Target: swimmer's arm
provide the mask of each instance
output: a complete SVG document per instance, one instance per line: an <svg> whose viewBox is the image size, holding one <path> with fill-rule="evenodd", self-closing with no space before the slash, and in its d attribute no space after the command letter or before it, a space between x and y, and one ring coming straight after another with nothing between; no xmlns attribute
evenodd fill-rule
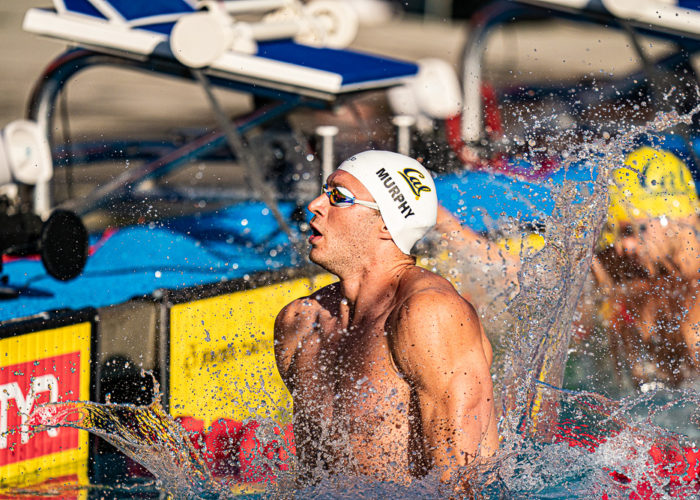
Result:
<svg viewBox="0 0 700 500"><path fill-rule="evenodd" d="M466 244L471 243L485 243L486 239L482 237L477 233L468 227L463 227L458 219L448 210L443 205L438 205L436 229L447 237Z"/></svg>
<svg viewBox="0 0 700 500"><path fill-rule="evenodd" d="M681 325L680 330L687 347L690 358L692 363L695 368L700 370L700 298L695 294L691 294L691 297L689 298L688 311Z"/></svg>
<svg viewBox="0 0 700 500"><path fill-rule="evenodd" d="M661 268L681 278L692 282L700 279L700 243L697 230L692 219L686 218L684 219L670 220L663 223L658 219L654 219L647 222L644 234L644 243L640 258L652 275L657 275Z"/></svg>
<svg viewBox="0 0 700 500"><path fill-rule="evenodd" d="M520 263L519 258L501 250L496 244L487 238L482 236L467 225L462 225L455 215L441 205L438 205L437 223L433 229L439 233L442 241L446 242L447 248L454 250L467 249L470 254L477 255L483 262L502 262L506 267L506 275L511 282L516 278Z"/></svg>
<svg viewBox="0 0 700 500"><path fill-rule="evenodd" d="M675 254L681 275L687 280L692 283L697 283L700 279L700 238L698 230L690 223L686 223L678 229L676 238L674 238L678 246L678 248Z"/></svg>
<svg viewBox="0 0 700 500"><path fill-rule="evenodd" d="M501 258L495 245L491 245L489 240L483 237L467 226L462 226L458 219L442 205L438 205L437 222L434 228L448 244L457 248L464 247L468 247L471 249L478 249L482 258L489 260L493 260Z"/></svg>
<svg viewBox="0 0 700 500"><path fill-rule="evenodd" d="M421 454L429 462L422 465L429 468L438 467L443 469L442 480L449 480L453 475L456 467L469 463L479 454L488 455L494 452L497 443L490 443L493 449L480 450L479 445L490 426L495 426L492 382L482 340L482 330L474 308L454 293L439 291L427 291L411 296L399 310L391 345L396 366L408 380L417 394L422 434L420 438ZM490 432L495 442L495 428Z"/></svg>
<svg viewBox="0 0 700 500"><path fill-rule="evenodd" d="M308 298L295 300L283 308L277 316L274 325L274 347L275 357L278 369L289 390L294 390L290 385L288 374L302 330L305 317L303 313L304 305Z"/></svg>

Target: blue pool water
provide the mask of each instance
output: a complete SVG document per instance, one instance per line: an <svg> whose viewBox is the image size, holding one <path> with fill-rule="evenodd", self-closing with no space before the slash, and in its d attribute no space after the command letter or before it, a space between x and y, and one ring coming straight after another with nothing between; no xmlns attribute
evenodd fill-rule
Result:
<svg viewBox="0 0 700 500"><path fill-rule="evenodd" d="M134 297L148 295L159 289L178 289L243 277L257 271L278 269L292 265L292 255L285 248L289 239L278 230L274 217L261 202L245 202L214 212L164 220L144 225L124 227L101 235L91 235L90 242L94 252L88 259L83 273L73 281L61 282L48 275L38 259L22 259L5 264L3 273L9 277L9 284L21 289L19 298L0 301L0 321L33 315L45 311L66 308L100 307L122 303ZM294 206L283 202L279 209L288 217Z"/></svg>
<svg viewBox="0 0 700 500"><path fill-rule="evenodd" d="M295 255L288 249L288 238L280 231L270 210L261 202L249 201L215 211L121 228L90 236L92 252L82 274L71 282L61 282L49 276L38 259L20 259L6 263L2 272L8 276L10 285L21 289L19 298L0 301L0 321L29 316L42 312L66 308L102 307L124 302L132 298L151 294L158 289L179 289L243 277L259 271L269 271L291 266ZM548 184L518 181L504 175L474 172L469 175L453 174L440 176L436 181L439 196L445 206L477 231L485 231L489 220L497 221L504 214L519 216L523 222L532 222L550 214L554 206ZM294 208L290 202L281 202L280 211L288 217ZM590 170L582 168L575 175L591 178Z"/></svg>

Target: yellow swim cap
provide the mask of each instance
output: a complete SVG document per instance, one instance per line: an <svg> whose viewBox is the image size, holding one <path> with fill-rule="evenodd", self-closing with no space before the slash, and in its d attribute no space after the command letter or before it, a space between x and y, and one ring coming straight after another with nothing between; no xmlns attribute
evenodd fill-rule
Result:
<svg viewBox="0 0 700 500"><path fill-rule="evenodd" d="M610 200L608 215L608 229L602 234L603 245L609 245L614 241L616 228L620 227L620 222L660 217L679 218L700 214L700 207L693 177L686 165L677 157L670 152L658 150L644 146L628 155L625 164L628 168L619 168L613 174L609 188Z"/></svg>

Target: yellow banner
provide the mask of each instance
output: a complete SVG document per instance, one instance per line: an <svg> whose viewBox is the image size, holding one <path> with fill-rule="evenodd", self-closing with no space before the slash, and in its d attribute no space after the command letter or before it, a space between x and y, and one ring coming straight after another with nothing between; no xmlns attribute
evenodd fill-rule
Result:
<svg viewBox="0 0 700 500"><path fill-rule="evenodd" d="M335 277L326 274L315 277L291 280L276 284L176 305L170 309L170 412L174 417L191 416L204 421L205 428L220 417L241 421L257 417L271 418L283 423L291 421L292 409L291 398L279 375L274 357L273 342L274 320L281 309L290 302L334 281Z"/></svg>
<svg viewBox="0 0 700 500"><path fill-rule="evenodd" d="M4 354L0 360L0 489L38 484L47 480L61 478L68 482L85 484L87 480L88 446L88 432L68 428L51 429L36 433L26 425L28 416L36 405L48 402L86 400L90 398L91 323L86 322L73 325L0 339L0 353Z"/></svg>

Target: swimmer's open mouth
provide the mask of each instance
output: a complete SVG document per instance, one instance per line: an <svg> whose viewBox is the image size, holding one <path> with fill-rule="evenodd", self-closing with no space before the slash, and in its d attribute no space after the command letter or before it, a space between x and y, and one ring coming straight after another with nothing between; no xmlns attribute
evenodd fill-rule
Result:
<svg viewBox="0 0 700 500"><path fill-rule="evenodd" d="M311 226L311 234L309 237L309 242L313 244L315 240L317 240L322 237L322 236L321 232L312 225Z"/></svg>

